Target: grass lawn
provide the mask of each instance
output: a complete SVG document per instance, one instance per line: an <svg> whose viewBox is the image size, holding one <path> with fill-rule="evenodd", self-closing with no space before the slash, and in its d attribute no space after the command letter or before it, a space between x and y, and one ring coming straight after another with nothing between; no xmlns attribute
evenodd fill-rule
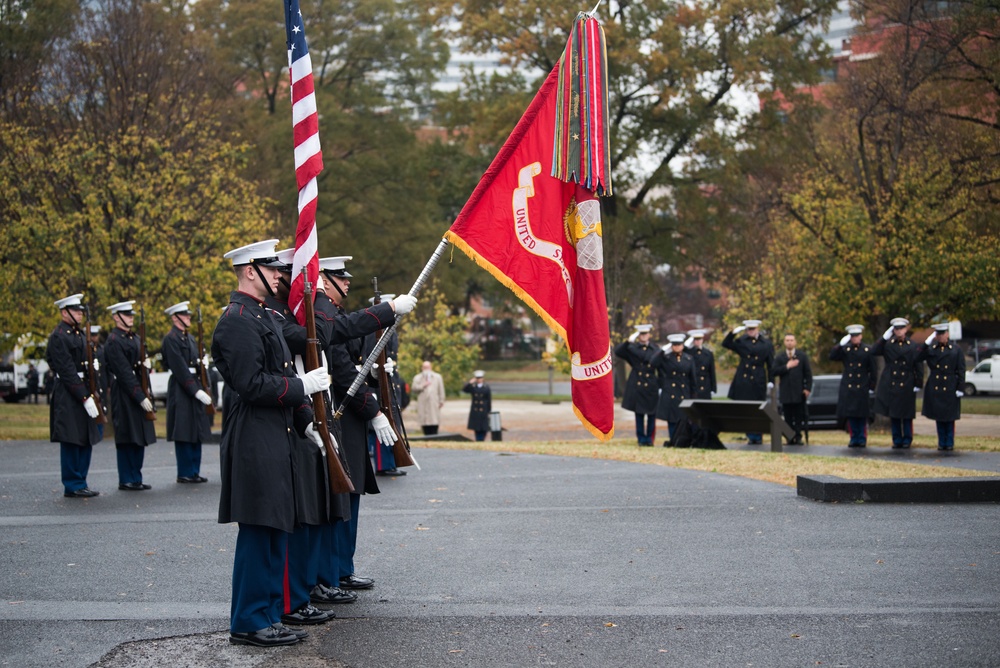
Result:
<svg viewBox="0 0 1000 668"><path fill-rule="evenodd" d="M44 404L12 404L0 403L0 440L49 440L49 406ZM163 439L166 435L166 409L161 405L157 405L155 428L157 437ZM105 426L105 439L113 439L113 427L110 418Z"/></svg>

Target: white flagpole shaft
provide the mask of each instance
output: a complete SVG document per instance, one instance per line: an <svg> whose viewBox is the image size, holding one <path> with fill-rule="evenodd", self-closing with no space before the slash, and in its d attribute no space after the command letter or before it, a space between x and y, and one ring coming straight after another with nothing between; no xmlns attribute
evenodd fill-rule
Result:
<svg viewBox="0 0 1000 668"><path fill-rule="evenodd" d="M382 336L379 340L361 368L349 389L343 401L334 414L334 419L339 419L342 415L348 401L357 393L378 357L387 344L401 319L403 315L396 315L394 324L385 329ZM408 294L415 297L422 288L444 253L449 243L446 239L442 239L438 246L415 281Z"/></svg>

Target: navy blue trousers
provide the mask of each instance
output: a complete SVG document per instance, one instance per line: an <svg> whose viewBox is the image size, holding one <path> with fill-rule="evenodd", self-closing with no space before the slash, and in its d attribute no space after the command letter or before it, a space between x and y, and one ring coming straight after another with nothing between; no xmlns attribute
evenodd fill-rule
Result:
<svg viewBox="0 0 1000 668"><path fill-rule="evenodd" d="M850 445L866 445L867 441L867 419L863 417L849 417L847 420L848 432L850 436Z"/></svg>
<svg viewBox="0 0 1000 668"><path fill-rule="evenodd" d="M62 442L60 448L61 477L66 493L74 492L88 487L87 480L93 449L91 445L83 446Z"/></svg>
<svg viewBox="0 0 1000 668"><path fill-rule="evenodd" d="M944 449L954 449L955 425L955 421L937 421L938 447Z"/></svg>
<svg viewBox="0 0 1000 668"><path fill-rule="evenodd" d="M202 447L201 443L195 442L175 441L175 451L177 463L177 477L194 477L200 475L200 468L202 453Z"/></svg>
<svg viewBox="0 0 1000 668"><path fill-rule="evenodd" d="M899 446L908 446L912 443L913 431L913 423L912 419L903 419L891 418L891 425L893 444Z"/></svg>
<svg viewBox="0 0 1000 668"><path fill-rule="evenodd" d="M356 548L358 525L358 515L360 504L360 494L350 494L351 510L351 520L341 521L334 525L336 529L336 553L339 563L338 571L339 575L337 580L330 586L339 586L339 578L346 577L355 573L355 569L353 560Z"/></svg>
<svg viewBox="0 0 1000 668"><path fill-rule="evenodd" d="M673 444L676 433L680 423L680 421L674 421L672 422L668 421L668 435L670 443Z"/></svg>
<svg viewBox="0 0 1000 668"><path fill-rule="evenodd" d="M655 439L656 423L656 419L655 414L635 413L636 433L639 445L652 445Z"/></svg>
<svg viewBox="0 0 1000 668"><path fill-rule="evenodd" d="M118 470L119 484L138 483L142 483L142 473L141 471L144 460L145 447L135 444L116 444L117 466Z"/></svg>
<svg viewBox="0 0 1000 668"><path fill-rule="evenodd" d="M373 432L368 432L368 444L369 454L374 460L376 471L382 471L391 470L396 468L396 464L391 446L387 446L381 443Z"/></svg>
<svg viewBox="0 0 1000 668"><path fill-rule="evenodd" d="M318 557L316 579L313 584L322 584L332 587L339 587L341 559L339 552L341 548L339 539L344 533L343 520L338 520L333 523L312 528L318 533L320 549ZM350 573L343 573L344 577Z"/></svg>
<svg viewBox="0 0 1000 668"><path fill-rule="evenodd" d="M247 633L261 630L280 622L284 601L284 581L288 542L290 534L270 527L240 523L234 558L232 585L231 621L230 630L235 633Z"/></svg>
<svg viewBox="0 0 1000 668"><path fill-rule="evenodd" d="M285 581L284 613L291 613L309 602L311 590L316 583L319 566L322 534L320 526L302 525L295 530L288 539L288 558L287 577Z"/></svg>

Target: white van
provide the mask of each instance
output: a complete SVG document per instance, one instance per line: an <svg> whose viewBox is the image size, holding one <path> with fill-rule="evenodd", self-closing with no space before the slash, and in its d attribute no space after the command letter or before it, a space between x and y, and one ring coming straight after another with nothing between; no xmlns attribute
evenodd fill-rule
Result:
<svg viewBox="0 0 1000 668"><path fill-rule="evenodd" d="M1000 393L1000 355L994 355L990 359L982 361L971 371L967 372L965 392L968 395L985 394L991 392Z"/></svg>

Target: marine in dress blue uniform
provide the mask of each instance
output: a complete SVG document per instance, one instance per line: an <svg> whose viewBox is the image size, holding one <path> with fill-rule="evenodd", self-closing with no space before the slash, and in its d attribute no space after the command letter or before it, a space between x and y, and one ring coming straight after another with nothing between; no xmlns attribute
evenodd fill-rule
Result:
<svg viewBox="0 0 1000 668"><path fill-rule="evenodd" d="M862 342L863 325L856 324L847 326L846 333L829 354L830 360L843 362L843 371L838 391L837 418L846 422L849 435L849 447L866 447L868 422L870 411L869 397L874 393L876 383L877 373L872 346Z"/></svg>
<svg viewBox="0 0 1000 668"><path fill-rule="evenodd" d="M89 488L87 481L93 446L103 438L95 420L98 416L98 409L85 381L87 354L85 345L89 345L82 326L84 306L81 301L82 294L75 294L55 302L62 320L50 335L46 350L46 360L54 375L52 394L50 400L50 441L60 443L61 476L66 497L87 498L98 496L99 492Z"/></svg>
<svg viewBox="0 0 1000 668"><path fill-rule="evenodd" d="M178 483L205 483L208 479L200 475L202 444L210 435L210 420L204 408L212 403L211 395L202 388L198 374L199 355L197 343L189 331L191 323L191 314L188 300L169 306L164 312L171 318L172 327L163 340L161 349L163 360L171 375L168 381L167 406L167 440L175 443Z"/></svg>
<svg viewBox="0 0 1000 668"><path fill-rule="evenodd" d="M913 434L913 422L916 412L915 392L921 388L923 373L923 367L920 361L921 353L920 346L914 343L906 336L910 322L904 318L893 318L891 325L873 347L873 354L883 356L885 360L885 366L880 377L876 392L875 411L890 418L894 449L905 449L911 446Z"/></svg>
<svg viewBox="0 0 1000 668"><path fill-rule="evenodd" d="M143 373L146 360L142 358L140 338L132 329L134 321L133 299L107 307L114 323L105 345L105 359L110 377L111 414L114 426L119 484L119 489L125 491L142 491L150 489L150 485L143 482L142 475L145 447L156 442L154 422L145 418L146 412L153 412L153 404L143 391L139 374Z"/></svg>
<svg viewBox="0 0 1000 668"><path fill-rule="evenodd" d="M717 384L714 351L704 346L705 329L688 330L688 337L685 342L685 352L691 356L695 363L695 389L691 399L706 399L710 400L717 391Z"/></svg>
<svg viewBox="0 0 1000 668"><path fill-rule="evenodd" d="M724 348L731 350L739 356L739 363L728 393L729 398L735 400L765 401L767 397L768 385L771 381L771 370L774 355L772 342L760 333L760 320L752 319L743 321L742 325L735 328L726 336L722 344ZM747 433L748 443L753 444L762 444L762 435L758 433Z"/></svg>
<svg viewBox="0 0 1000 668"><path fill-rule="evenodd" d="M628 340L617 345L614 350L615 356L629 364L630 370L621 404L623 409L634 412L635 416L637 442L641 446L652 446L655 439L655 424L659 397L656 371L652 366L652 361L659 349L650 343L652 324L641 324L636 326L635 330Z"/></svg>
<svg viewBox="0 0 1000 668"><path fill-rule="evenodd" d="M776 355L772 367L772 377L779 378L779 401L781 402L784 418L795 432L792 438L788 441L789 445L802 445L802 433L805 428L806 414L806 402L812 390L812 372L809 357L805 352L797 349L797 342L794 334L786 334L783 341L784 349Z"/></svg>
<svg viewBox="0 0 1000 668"><path fill-rule="evenodd" d="M481 370L476 370L472 378L463 386L462 391L471 395L470 411L466 427L474 432L476 441L484 441L490 429L489 417L492 410L491 389L484 379L485 373Z"/></svg>
<svg viewBox="0 0 1000 668"><path fill-rule="evenodd" d="M230 642L268 647L296 643L300 637L281 623L284 606L284 578L289 536L297 524L293 451L300 437L318 441L307 396L328 388L329 376L324 368L298 375L280 325L263 300L279 285L275 239L232 250L224 256L232 261L238 280L238 289L230 295L230 304L222 314L213 335L212 355L227 386L231 388L220 445L221 483L219 523L238 522L239 529L234 556L230 634Z"/></svg>
<svg viewBox="0 0 1000 668"><path fill-rule="evenodd" d="M921 358L925 360L929 371L927 380L924 387L924 399L921 414L936 422L938 438L938 450L949 451L954 449L955 423L961 416L961 398L964 394L966 367L964 354L958 346L951 342L948 323L934 324L934 331L928 338L921 350Z"/></svg>
<svg viewBox="0 0 1000 668"><path fill-rule="evenodd" d="M402 415L400 410L402 393L401 388L402 382L397 370L399 343L398 331L393 331L385 347L387 374L391 384L392 407L394 422L403 429ZM382 476L404 476L407 472L397 468L392 447L381 442L372 431L368 432L369 455L373 457L376 474ZM362 355L365 360L374 349L379 340L378 333L374 332L365 337L362 348ZM366 382L376 393L380 392L379 384L381 375L373 365L371 375ZM391 301L396 295L392 293L385 293L381 295L381 301ZM369 303L374 305L374 298L370 298Z"/></svg>
<svg viewBox="0 0 1000 668"><path fill-rule="evenodd" d="M668 335L669 344L655 354L650 365L657 371L659 395L656 417L667 422L669 441L664 446L671 445L674 441L677 429L681 422L686 419L686 415L680 407L682 401L691 397L696 386L695 367L695 360L684 351L685 334L680 333Z"/></svg>

